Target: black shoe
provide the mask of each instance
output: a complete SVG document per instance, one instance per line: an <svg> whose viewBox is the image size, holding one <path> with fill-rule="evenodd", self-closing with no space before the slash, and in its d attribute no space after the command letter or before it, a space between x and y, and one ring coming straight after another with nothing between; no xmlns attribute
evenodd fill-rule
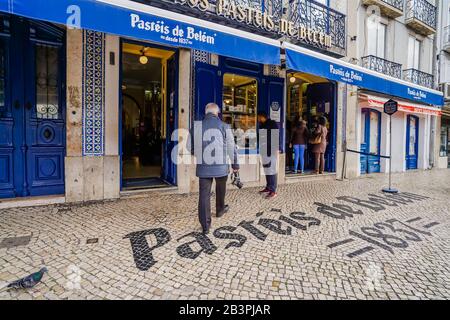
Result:
<svg viewBox="0 0 450 320"><path fill-rule="evenodd" d="M201 232L205 235L209 234L209 228L207 229L203 229L203 232Z"/></svg>
<svg viewBox="0 0 450 320"><path fill-rule="evenodd" d="M226 213L229 211L229 205L225 205L224 209L220 212L219 211L216 215L216 217L220 218L221 217Z"/></svg>

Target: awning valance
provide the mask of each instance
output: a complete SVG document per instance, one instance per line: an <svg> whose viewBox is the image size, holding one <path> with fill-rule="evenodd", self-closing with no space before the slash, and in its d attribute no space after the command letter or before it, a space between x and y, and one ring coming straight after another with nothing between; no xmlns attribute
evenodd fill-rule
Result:
<svg viewBox="0 0 450 320"><path fill-rule="evenodd" d="M151 41L167 45L201 50L221 55L260 63L278 65L280 64L280 45L278 41L203 20L175 13L139 3L125 0L1 0L0 4L0 11L35 19L91 30L122 36Z"/></svg>
<svg viewBox="0 0 450 320"><path fill-rule="evenodd" d="M398 110L406 113L421 114L431 115L438 116L442 115L442 111L440 108L428 106L426 105L414 103L409 101L401 100L397 100L398 104ZM361 107L366 107L383 109L384 105L389 99L381 96L367 94L361 93L363 94L359 94L359 102Z"/></svg>
<svg viewBox="0 0 450 320"><path fill-rule="evenodd" d="M444 103L443 94L439 91L420 86L361 67L338 59L287 43L283 43L286 53L286 60L287 68L292 70L304 72L324 77L331 80L343 82L373 91L426 104L442 107Z"/></svg>

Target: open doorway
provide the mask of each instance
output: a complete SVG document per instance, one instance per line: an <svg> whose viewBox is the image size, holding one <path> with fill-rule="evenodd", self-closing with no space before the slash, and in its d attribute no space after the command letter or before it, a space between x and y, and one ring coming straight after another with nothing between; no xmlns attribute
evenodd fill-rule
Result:
<svg viewBox="0 0 450 320"><path fill-rule="evenodd" d="M122 42L122 75L121 79L122 101L122 129L122 188L128 190L146 188L163 187L175 183L173 164L170 160L171 145L170 136L175 127L176 122L174 118L176 113L176 69L176 51L152 47L145 44Z"/></svg>
<svg viewBox="0 0 450 320"><path fill-rule="evenodd" d="M286 172L288 175L307 174L314 174L314 156L312 153L313 145L310 144L309 138L300 139L296 138L292 144L293 138L292 133L302 120L306 126L308 132L314 131L317 125L320 117L326 118L326 126L328 130L327 141L327 145L325 155L325 172L335 172L335 160L336 138L335 134L336 120L335 102L336 98L336 84L324 78L309 74L300 72L289 72L287 81L288 85L287 87L288 93L286 121ZM301 160L295 158L297 157L303 159L303 170L301 170ZM301 145L296 145L295 140L302 140Z"/></svg>

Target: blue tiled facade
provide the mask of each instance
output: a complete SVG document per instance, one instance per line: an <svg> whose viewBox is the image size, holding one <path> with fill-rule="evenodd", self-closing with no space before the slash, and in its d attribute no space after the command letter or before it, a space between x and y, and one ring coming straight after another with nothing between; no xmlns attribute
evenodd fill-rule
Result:
<svg viewBox="0 0 450 320"><path fill-rule="evenodd" d="M104 120L105 98L105 81L104 77L105 71L104 55L105 51L105 34L93 31L85 30L83 34L83 127L82 148L84 156L100 156L104 155Z"/></svg>

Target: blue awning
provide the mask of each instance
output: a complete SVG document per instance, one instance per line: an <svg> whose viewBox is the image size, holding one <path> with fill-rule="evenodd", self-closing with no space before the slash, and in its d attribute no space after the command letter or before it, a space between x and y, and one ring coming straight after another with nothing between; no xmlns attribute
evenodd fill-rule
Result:
<svg viewBox="0 0 450 320"><path fill-rule="evenodd" d="M435 106L442 107L444 103L442 92L421 86L415 85L406 81L392 77L334 58L299 47L288 43L283 43L286 53L286 60L287 68L293 70L317 75L332 80L342 82L362 88L381 93Z"/></svg>
<svg viewBox="0 0 450 320"><path fill-rule="evenodd" d="M278 41L203 20L179 14L131 1L116 0L0 0L0 11L29 18L67 25L111 34L156 42L162 44L201 50L229 57L267 64L280 65L280 45Z"/></svg>

